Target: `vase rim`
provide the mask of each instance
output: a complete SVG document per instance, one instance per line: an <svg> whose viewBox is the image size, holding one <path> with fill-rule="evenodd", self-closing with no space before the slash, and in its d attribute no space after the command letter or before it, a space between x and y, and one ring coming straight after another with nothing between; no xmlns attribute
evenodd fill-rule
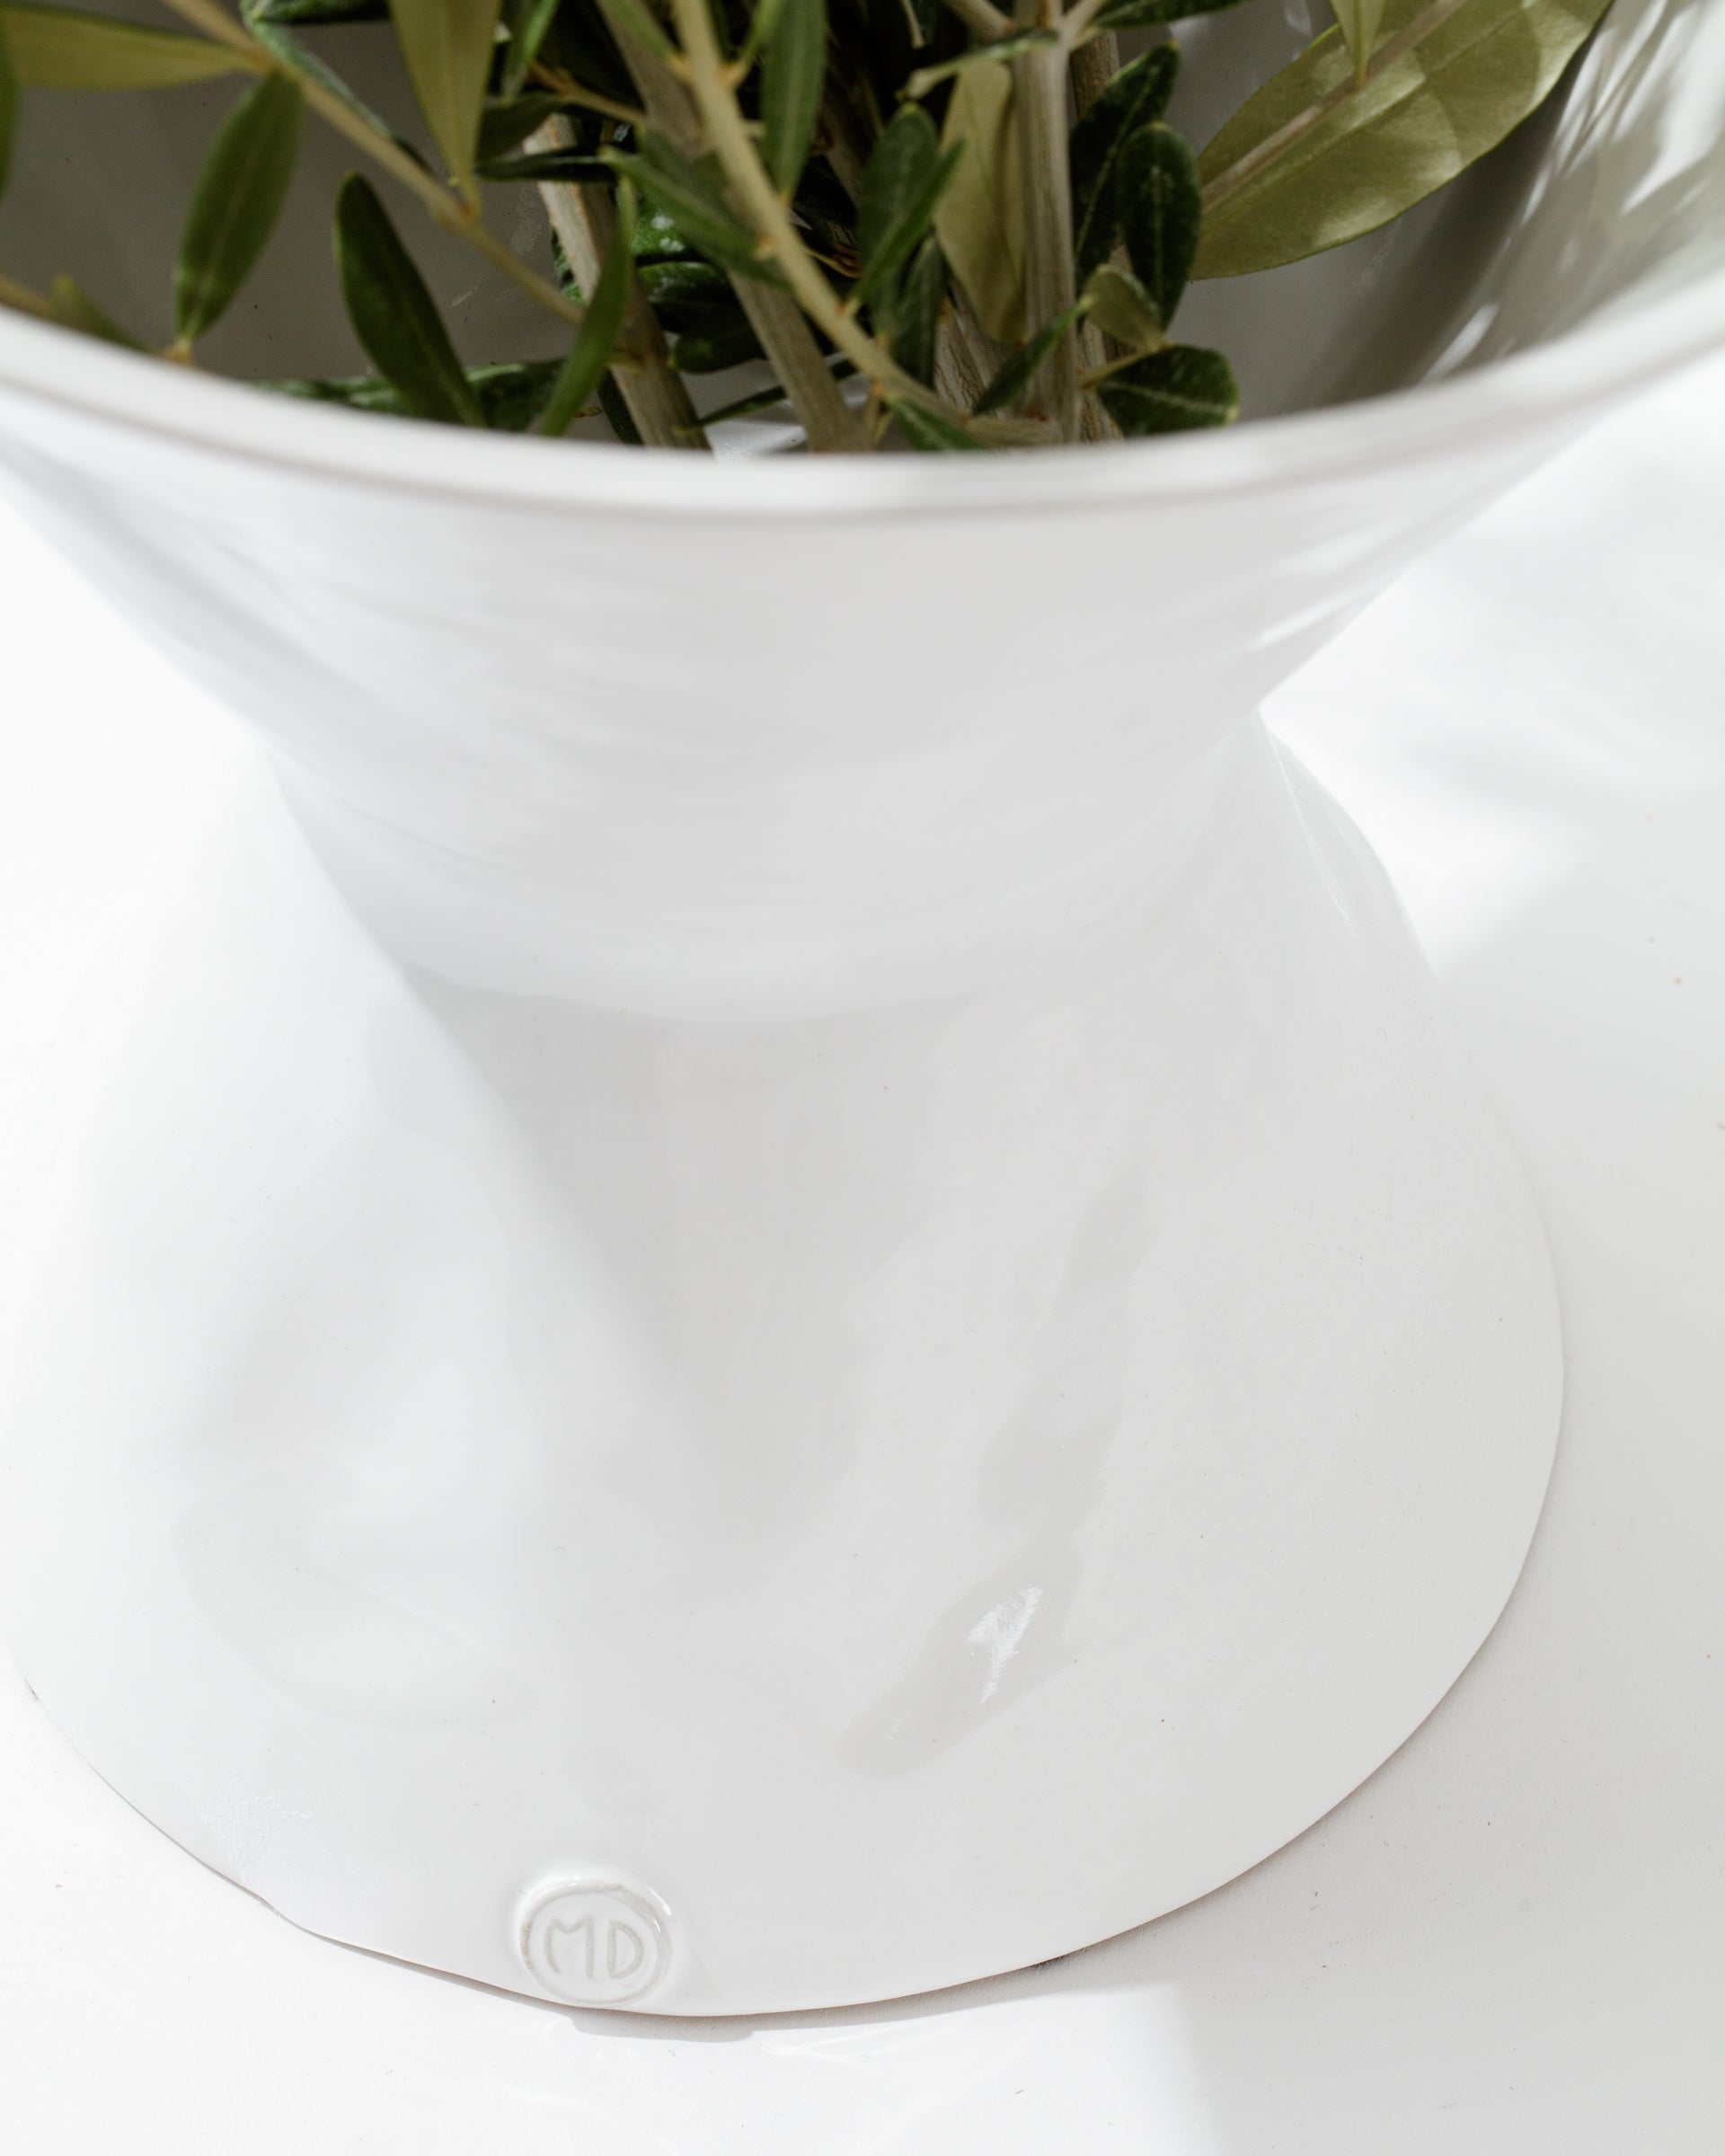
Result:
<svg viewBox="0 0 1725 2156"><path fill-rule="evenodd" d="M1531 348L1439 380L1340 404L1169 437L968 457L645 456L621 445L486 433L349 411L336 404L258 393L249 384L169 367L75 332L0 308L0 387L79 418L211 454L405 490L532 507L599 509L624 514L797 521L976 511L1076 510L1180 503L1360 477L1516 432L1577 429L1611 405L1725 344L1725 264L1634 305L1608 306L1599 316Z"/></svg>

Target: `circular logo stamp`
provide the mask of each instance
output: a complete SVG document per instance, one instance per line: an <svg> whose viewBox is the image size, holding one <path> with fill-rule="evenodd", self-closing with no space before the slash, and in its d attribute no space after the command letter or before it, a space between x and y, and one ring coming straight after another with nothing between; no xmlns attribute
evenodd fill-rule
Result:
<svg viewBox="0 0 1725 2156"><path fill-rule="evenodd" d="M535 1888L524 1904L519 1935L519 1954L530 1975L546 1992L572 2004L615 2007L642 1998L661 1980L668 1966L670 1949L666 1911L657 1899L617 1883L565 1880Z"/></svg>

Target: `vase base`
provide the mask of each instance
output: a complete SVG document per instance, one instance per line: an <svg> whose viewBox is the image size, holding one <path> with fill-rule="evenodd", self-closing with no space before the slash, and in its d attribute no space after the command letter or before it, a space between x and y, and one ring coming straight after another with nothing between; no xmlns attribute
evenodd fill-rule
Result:
<svg viewBox="0 0 1725 2156"><path fill-rule="evenodd" d="M1426 1718L1491 1630L1520 1571L1552 1464L1561 1380L1555 1294L1531 1198L1446 1028L1395 901L1352 827L1253 730L1179 923L1149 923L1051 982L854 1018L722 1027L607 1015L403 975L359 935L269 791L225 804L69 1112L34 1251L41 1293L13 1438L11 1595L22 1666L50 1711L111 1786L191 1852L314 1933L542 1999L694 2016L848 2005L927 1991L1048 1960L1142 1924L1250 1869L1357 1788Z"/></svg>

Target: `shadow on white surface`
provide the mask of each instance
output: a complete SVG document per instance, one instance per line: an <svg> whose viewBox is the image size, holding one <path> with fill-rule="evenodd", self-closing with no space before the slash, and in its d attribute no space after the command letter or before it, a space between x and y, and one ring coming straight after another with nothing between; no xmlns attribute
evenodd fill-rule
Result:
<svg viewBox="0 0 1725 2156"><path fill-rule="evenodd" d="M1499 1630L1438 1714L1369 1784L1289 1849L1198 1905L1087 1954L961 1993L860 2012L751 2023L658 2023L540 2007L327 1945L290 1927L169 1845L76 1762L14 1677L0 1684L0 2101L31 2156L350 2151L704 2156L1713 2156L1725 2136L1719 2077L1725 1591L1716 1550L1725 1486L1717 1342L1725 1266L1725 370L1710 371L1611 428L1416 572L1277 702L1277 724L1364 824L1396 876L1537 1184L1560 1263L1570 1344L1570 1404L1552 1500L1525 1579ZM16 1142L53 1083L103 940L238 750L221 723L21 535L0 524L9 649L8 785L0 808L0 1200L27 1162Z"/></svg>

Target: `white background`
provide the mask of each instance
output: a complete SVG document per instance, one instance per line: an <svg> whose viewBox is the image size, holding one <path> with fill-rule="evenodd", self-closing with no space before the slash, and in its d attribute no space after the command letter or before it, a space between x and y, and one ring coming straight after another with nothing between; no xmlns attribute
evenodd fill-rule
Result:
<svg viewBox="0 0 1725 2156"><path fill-rule="evenodd" d="M754 2023L663 2023L543 2008L306 1937L166 1842L77 1763L9 1666L0 1666L0 2130L28 2156L384 2152L525 2156L1716 2156L1725 2145L1725 368L1699 372L1598 434L1418 570L1273 704L1271 717L1364 824L1398 879L1535 1182L1555 1248L1568 1322L1570 1400L1554 1488L1525 1579L1494 1637L1440 1710L1356 1797L1254 1873L1156 1925L1041 1971L891 2009ZM110 929L239 747L236 734L0 509L0 1158L14 1168L81 1025Z"/></svg>

